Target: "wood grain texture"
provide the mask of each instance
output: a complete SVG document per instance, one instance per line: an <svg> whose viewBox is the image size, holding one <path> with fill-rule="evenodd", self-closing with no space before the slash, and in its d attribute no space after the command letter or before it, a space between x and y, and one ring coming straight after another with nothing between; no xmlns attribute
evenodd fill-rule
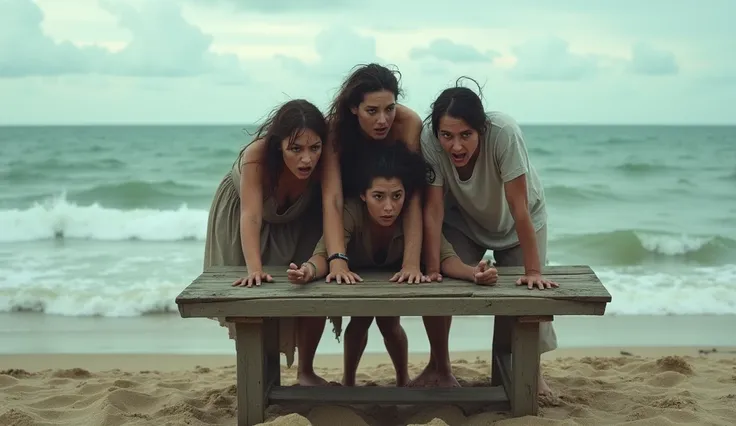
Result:
<svg viewBox="0 0 736 426"><path fill-rule="evenodd" d="M399 405L403 404L472 403L496 404L496 409L509 409L510 403L505 391L502 387L432 388L386 387L351 387L331 386L321 387L282 386L273 388L269 393L269 403L274 404L305 402L312 404L338 404L342 403L361 404L384 404Z"/></svg>
<svg viewBox="0 0 736 426"><path fill-rule="evenodd" d="M439 283L407 284L390 282L391 271L368 271L360 273L364 281L354 285L327 283L321 279L305 285L292 285L286 278L285 268L271 268L266 271L272 274L275 281L250 288L232 287L232 281L245 275L245 267L218 267L208 268L180 293L176 300L177 304L233 301L238 300L322 298L386 298L391 299L402 298L449 297L534 298L569 300L578 300L588 302L611 302L611 296L593 271L587 266L554 266L545 268L545 277L555 281L561 286L557 289L541 291L537 290L530 290L524 286L517 286L515 282L522 272L522 268L514 267L499 268L499 280L495 286L489 287L447 278Z"/></svg>

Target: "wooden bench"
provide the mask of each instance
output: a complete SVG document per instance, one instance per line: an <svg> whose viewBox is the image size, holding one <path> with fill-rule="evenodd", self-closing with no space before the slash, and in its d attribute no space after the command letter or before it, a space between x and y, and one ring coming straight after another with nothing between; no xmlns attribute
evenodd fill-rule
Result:
<svg viewBox="0 0 736 426"><path fill-rule="evenodd" d="M420 284L396 284L387 281L392 272L360 271L364 282L354 285L339 285L321 280L302 286L290 284L286 278L285 267L266 268L276 281L252 288L231 287L232 282L246 273L244 267L214 267L206 270L175 298L182 317L227 317L236 327L238 425L253 425L264 421L264 412L269 404L286 402L420 404L481 402L494 409L510 411L513 416L538 415L537 380L539 369L539 322L552 321L554 315L603 315L612 297L589 266L548 266L544 276L561 284L558 289L541 291L515 286L515 280L524 272L520 267L499 267L499 282L493 288L445 278L442 283ZM322 387L280 386L279 317L322 316L419 316L424 315L493 315L494 319L491 386L470 388Z"/></svg>

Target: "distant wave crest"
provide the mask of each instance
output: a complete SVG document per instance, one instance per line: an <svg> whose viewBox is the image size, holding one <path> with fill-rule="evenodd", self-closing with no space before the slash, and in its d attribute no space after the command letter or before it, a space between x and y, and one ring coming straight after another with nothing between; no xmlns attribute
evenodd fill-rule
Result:
<svg viewBox="0 0 736 426"><path fill-rule="evenodd" d="M601 259L607 264L634 265L652 261L678 258L706 265L715 265L736 260L736 241L723 236L698 236L678 234L669 234L632 230L620 230L611 232L561 237L550 243L556 245L568 247L577 252L586 252Z"/></svg>
<svg viewBox="0 0 736 426"><path fill-rule="evenodd" d="M670 166L658 164L645 163L641 162L626 162L615 167L617 170L622 171L627 173L646 174L655 174L655 173L671 171L676 169Z"/></svg>
<svg viewBox="0 0 736 426"><path fill-rule="evenodd" d="M553 202L600 201L605 201L620 200L619 196L613 193L609 189L598 186L596 187L576 187L564 185L551 185L544 188L545 196Z"/></svg>
<svg viewBox="0 0 736 426"><path fill-rule="evenodd" d="M65 193L44 203L37 203L26 209L0 210L0 242L16 242L46 240L64 238L109 241L133 240L160 241L205 240L208 211L203 209L192 209L183 204L175 209L138 209L126 210L104 207L97 203L86 206L81 206L68 200Z"/></svg>
<svg viewBox="0 0 736 426"><path fill-rule="evenodd" d="M124 207L136 207L148 205L160 205L164 203L172 204L178 201L191 199L195 195L199 195L203 192L201 187L179 183L171 180L158 182L151 182L135 180L118 183L101 184L85 190L67 194L69 200L84 203L99 202L107 206Z"/></svg>

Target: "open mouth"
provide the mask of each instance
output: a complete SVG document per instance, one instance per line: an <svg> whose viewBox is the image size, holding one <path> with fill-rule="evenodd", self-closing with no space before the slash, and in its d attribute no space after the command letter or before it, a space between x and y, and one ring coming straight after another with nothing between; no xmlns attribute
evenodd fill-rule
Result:
<svg viewBox="0 0 736 426"><path fill-rule="evenodd" d="M389 128L387 127L381 127L383 128L379 128L375 129L376 133L380 135L386 134Z"/></svg>
<svg viewBox="0 0 736 426"><path fill-rule="evenodd" d="M451 156L454 162L459 163L460 163L464 162L467 156L467 154L465 153L458 154L455 153L451 154Z"/></svg>
<svg viewBox="0 0 736 426"><path fill-rule="evenodd" d="M312 169L312 167L310 166L301 166L303 167L298 167L298 169L299 173L303 174L307 174L311 173Z"/></svg>

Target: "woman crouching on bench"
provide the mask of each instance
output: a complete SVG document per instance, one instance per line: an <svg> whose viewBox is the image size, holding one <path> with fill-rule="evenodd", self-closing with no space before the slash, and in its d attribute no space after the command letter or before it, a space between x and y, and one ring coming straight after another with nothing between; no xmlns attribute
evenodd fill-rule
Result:
<svg viewBox="0 0 736 426"><path fill-rule="evenodd" d="M362 160L360 170L357 171L360 197L346 200L343 213L347 259L350 268L355 271L364 268L378 268L390 270L401 264L404 247L402 216L404 204L417 191L424 191L428 181L433 180L433 173L420 153L411 152L404 143L394 143L388 146L372 146L359 156ZM376 322L396 371L397 386L408 385L408 342L399 317L376 317ZM358 364L366 346L368 333L374 317L352 317L345 332L343 385L354 386ZM440 259L443 271L448 276L486 284L494 283L497 278L496 270L483 262L475 267L464 264L455 253L451 245L443 239L440 249ZM325 276L328 271L328 257L323 238L318 243L311 259L300 266L291 263L288 275L292 283L302 284ZM339 337L341 318L335 318L335 332Z"/></svg>

